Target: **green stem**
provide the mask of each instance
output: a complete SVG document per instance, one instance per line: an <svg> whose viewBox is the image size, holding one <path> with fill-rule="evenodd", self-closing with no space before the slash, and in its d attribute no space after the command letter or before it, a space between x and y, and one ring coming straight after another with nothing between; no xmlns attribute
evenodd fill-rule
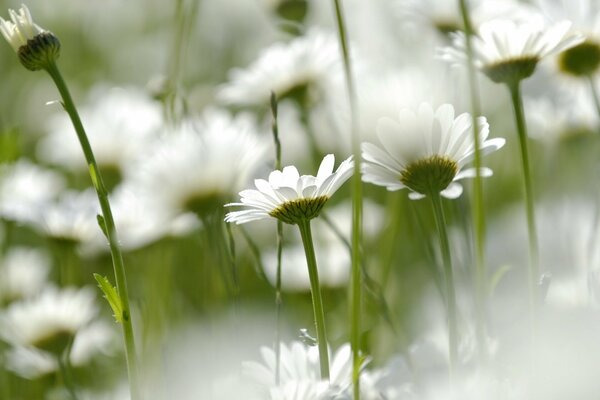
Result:
<svg viewBox="0 0 600 400"><path fill-rule="evenodd" d="M479 92L473 60L472 35L474 34L469 14L469 10L465 0L458 0L465 30L465 40L467 59L467 68L470 92L472 116L473 137L475 150L474 157L474 165L476 172L473 188L473 208L475 251L475 267L474 271L475 297L475 305L476 335L479 355L481 362L487 360L486 337L485 333L486 329L487 289L487 270L485 262L485 217L483 204L483 189L481 173L481 157L479 131L476 117L480 114L480 103Z"/></svg>
<svg viewBox="0 0 600 400"><path fill-rule="evenodd" d="M69 345L64 354L57 357L57 361L59 366L59 370L62 378L63 383L65 387L69 393L71 400L79 400L71 377L70 370L70 364L69 359L71 350L71 346Z"/></svg>
<svg viewBox="0 0 600 400"><path fill-rule="evenodd" d="M521 154L523 179L525 192L526 214L529 244L529 272L528 276L529 290L529 305L532 323L535 321L539 296L538 281L540 275L539 266L539 253L536 229L534 199L528 148L528 138L520 89L520 82L509 86L516 122Z"/></svg>
<svg viewBox="0 0 600 400"><path fill-rule="evenodd" d="M594 82L594 79L592 75L588 75L587 78L589 84L595 107L599 117L600 117L600 97L597 90L596 86Z"/></svg>
<svg viewBox="0 0 600 400"><path fill-rule="evenodd" d="M362 298L361 291L362 282L361 265L362 208L361 156L360 151L360 137L358 129L359 124L358 109L356 103L356 95L353 81L352 66L348 46L347 32L342 7L339 0L334 0L337 27L344 64L346 82L350 111L352 148L354 163L354 171L352 181L352 232L351 279L351 302L350 306L351 326L350 340L351 344L353 361L352 379L354 400L360 400L360 370L361 366L360 343Z"/></svg>
<svg viewBox="0 0 600 400"><path fill-rule="evenodd" d="M140 396L137 376L138 376L134 335L131 317L124 264L113 217L108 197L108 193L105 187L91 147L78 113L67 86L56 64L52 62L45 68L53 80L63 100L63 107L70 117L78 138L88 165L91 178L99 200L113 263L115 277L117 288L123 308L122 323L131 396L132 400L139 400Z"/></svg>
<svg viewBox="0 0 600 400"><path fill-rule="evenodd" d="M310 220L302 219L298 224L304 247L306 256L310 281L314 316L316 328L320 362L321 378L325 380L329 380L329 371L328 348L324 312L319 282L317 266L310 225Z"/></svg>
<svg viewBox="0 0 600 400"><path fill-rule="evenodd" d="M276 317L276 327L275 350L276 357L275 380L276 385L280 385L281 346L281 313L283 301L282 298L282 281L281 277L282 271L283 230L283 223L277 219L277 261L276 280L275 295ZM281 143L279 138L278 121L278 106L276 94L271 92L270 104L273 118L272 123L272 130L275 148L275 169L280 171L282 167L281 158Z"/></svg>
<svg viewBox="0 0 600 400"><path fill-rule="evenodd" d="M449 367L450 377L452 381L457 362L458 348L457 311L452 265L449 242L446 227L446 223L442 205L441 198L439 193L432 193L430 197L434 213L435 221L439 235L443 264L448 319L449 341Z"/></svg>

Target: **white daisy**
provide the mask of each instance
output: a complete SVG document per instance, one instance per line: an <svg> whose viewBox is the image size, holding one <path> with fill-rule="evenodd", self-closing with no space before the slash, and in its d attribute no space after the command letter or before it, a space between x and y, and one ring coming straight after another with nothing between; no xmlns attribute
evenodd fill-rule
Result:
<svg viewBox="0 0 600 400"><path fill-rule="evenodd" d="M317 348L309 346L297 341L288 344L282 343L280 357L280 386L275 385L276 354L272 348L264 346L260 349L263 362L248 361L243 363L244 375L262 388L269 390L272 399L319 399L346 398L352 387L352 354L350 345L345 343L332 353L331 374L329 381L320 379L319 366L319 356ZM364 371L361 375L361 392L374 394L379 392L375 389L375 383L368 371ZM380 397L372 395L368 399L380 399ZM298 397L301 392L309 397ZM369 359L366 359L364 363L368 363Z"/></svg>
<svg viewBox="0 0 600 400"><path fill-rule="evenodd" d="M221 208L223 204L245 185L248 179L258 167L267 149L267 142L258 136L254 120L247 114L240 114L234 117L224 110L208 109L198 121L187 121L181 125L180 130L157 141L147 157L132 166L130 174L131 183L147 193L149 199L158 203L158 207L167 210L170 216L191 212L201 216Z"/></svg>
<svg viewBox="0 0 600 400"><path fill-rule="evenodd" d="M328 154L322 161L316 176L306 175L300 176L295 166L287 166L281 171L277 170L270 173L268 180L260 179L255 180L255 185L258 190L251 189L240 192L241 202L227 204L226 206L238 206L245 207L245 210L229 212L225 218L226 222L234 222L239 224L271 217L276 218L288 224L295 224L302 220L309 220L316 217L333 193L352 175L353 169L352 156L343 161L334 173L333 170L335 159L334 155Z"/></svg>
<svg viewBox="0 0 600 400"><path fill-rule="evenodd" d="M48 287L37 296L21 302L13 303L0 315L0 324L2 328L0 334L6 341L16 346L30 346L60 354L78 331L87 325L98 312L98 308L95 302L95 291L90 288L75 289L75 288L58 289L54 287Z"/></svg>
<svg viewBox="0 0 600 400"><path fill-rule="evenodd" d="M594 0L539 0L538 2L541 8L547 16L554 20L567 19L573 22L573 26L582 33L585 39L582 43L567 50L558 56L558 66L561 71L569 75L578 77L591 75L598 71L600 64L600 4Z"/></svg>
<svg viewBox="0 0 600 400"><path fill-rule="evenodd" d="M262 51L257 60L246 69L233 69L230 74L230 82L222 86L218 94L218 98L225 103L236 104L268 104L271 90L281 99L287 96L302 95L304 100L315 102L325 95L330 81L342 73L338 40L335 34L314 29L304 36L296 38L288 43L276 43Z"/></svg>
<svg viewBox="0 0 600 400"><path fill-rule="evenodd" d="M462 186L456 181L466 178L474 177L477 172L473 169L462 169L466 164L473 159L475 150L472 129L472 118L467 112L456 117L453 106L445 103L434 111L428 103L422 103L416 112L403 108L397 120L386 117L380 119L377 128L377 135L384 149L370 143L362 143L363 169L363 181L383 186L392 191L408 188L412 192L408 195L412 199L419 199L429 194L437 192L448 198L457 198L462 192ZM489 132L489 125L484 117L478 117L479 142L481 154L486 154L497 150L503 146L506 141L502 138L487 139ZM490 176L493 172L487 168L481 168L481 176Z"/></svg>
<svg viewBox="0 0 600 400"><path fill-rule="evenodd" d="M18 52L21 47L27 45L27 41L32 39L39 34L46 31L33 22L29 9L24 4L17 12L9 8L9 14L12 21L7 21L0 17L0 31L4 37L13 48L15 52Z"/></svg>
<svg viewBox="0 0 600 400"><path fill-rule="evenodd" d="M55 201L44 203L33 215L32 224L44 234L50 237L75 243L87 242L91 240L97 231L100 231L97 220L97 216L100 212L97 197L93 188L82 192L66 191Z"/></svg>
<svg viewBox="0 0 600 400"><path fill-rule="evenodd" d="M161 106L144 92L136 88L108 88L100 86L93 89L89 97L90 101L80 109L81 117L85 124L87 133L97 161L104 176L109 172L113 173L115 182L105 182L111 186L119 181L126 167L144 154L152 142L160 133L164 123ZM49 132L38 144L37 153L40 159L52 164L63 167L67 170L88 173L88 167L68 115L61 109L59 113L52 117L48 124Z"/></svg>
<svg viewBox="0 0 600 400"><path fill-rule="evenodd" d="M512 20L493 20L482 24L477 30L477 34L473 38L473 52L475 66L483 72L493 81L499 83L510 83L517 82L532 75L539 61L545 57L561 52L582 42L583 38L580 34L571 32L571 21L562 21L549 25L540 15L535 15L526 22L516 22ZM463 33L456 33L453 38L453 46L442 49L440 53L441 58L453 63L464 64L466 57L465 37Z"/></svg>
<svg viewBox="0 0 600 400"><path fill-rule="evenodd" d="M43 29L33 22L30 12L26 6L22 5L18 12L9 8L9 12L12 22L0 18L0 31L9 44L13 47L22 65L29 70L34 71L42 69L48 69L58 57L60 52L60 41L50 32Z"/></svg>
<svg viewBox="0 0 600 400"><path fill-rule="evenodd" d="M63 177L56 172L40 167L25 159L21 159L13 164L4 165L0 170L0 216L9 220L24 222L30 221L33 214L45 203L55 198L65 186L65 181Z"/></svg>
<svg viewBox="0 0 600 400"><path fill-rule="evenodd" d="M39 292L47 282L50 266L49 261L46 255L35 249L21 248L11 248L4 258L0 263L0 305L14 301L29 298Z"/></svg>

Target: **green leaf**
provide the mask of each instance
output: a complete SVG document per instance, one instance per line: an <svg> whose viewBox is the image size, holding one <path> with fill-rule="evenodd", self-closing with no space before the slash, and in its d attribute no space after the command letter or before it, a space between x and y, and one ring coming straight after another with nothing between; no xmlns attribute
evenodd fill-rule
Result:
<svg viewBox="0 0 600 400"><path fill-rule="evenodd" d="M110 306L113 311L114 315L113 315L117 323L123 323L123 308L122 304L121 299L115 287L114 288L106 276L104 277L98 274L94 273L93 275L98 283L98 287L100 288L104 295L103 297L107 300Z"/></svg>
<svg viewBox="0 0 600 400"><path fill-rule="evenodd" d="M107 239L109 239L106 224L103 216L99 214L97 214L97 222L101 229L104 235Z"/></svg>

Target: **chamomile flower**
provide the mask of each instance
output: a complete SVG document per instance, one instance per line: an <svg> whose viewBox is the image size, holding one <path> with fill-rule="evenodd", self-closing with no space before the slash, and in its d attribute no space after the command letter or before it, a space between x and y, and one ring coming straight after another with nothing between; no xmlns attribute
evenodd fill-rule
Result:
<svg viewBox="0 0 600 400"><path fill-rule="evenodd" d="M539 0L538 2L541 8L547 16L554 20L559 20L565 18L573 22L573 26L581 32L585 38L583 42L561 53L557 59L559 70L564 73L576 77L588 76L597 72L600 66L600 5L594 0L572 0L568 1L562 0Z"/></svg>
<svg viewBox="0 0 600 400"><path fill-rule="evenodd" d="M53 171L41 167L25 159L21 159L13 164L4 165L0 170L0 217L10 220L22 222L31 220L31 216L44 204L57 196L66 184L64 178L59 174Z"/></svg>
<svg viewBox="0 0 600 400"><path fill-rule="evenodd" d="M230 82L222 86L218 94L219 99L225 103L246 105L257 104L268 104L271 90L275 93L280 100L286 97L294 97L303 102L314 103L323 97L330 82L342 73L337 37L331 33L318 30L312 30L304 36L295 39L288 43L276 43L264 50L255 62L246 69L234 69L230 74Z"/></svg>
<svg viewBox="0 0 600 400"><path fill-rule="evenodd" d="M506 19L492 20L482 24L473 38L473 53L475 66L488 76L493 82L511 84L516 83L532 75L539 61L548 56L563 51L579 44L583 41L583 36L572 31L570 21L562 21L549 25L540 15L534 15L531 19L525 22L517 22ZM440 53L442 59L455 63L464 63L466 59L466 50L465 37L463 33L456 33L453 40L453 46L442 49Z"/></svg>
<svg viewBox="0 0 600 400"><path fill-rule="evenodd" d="M13 48L15 52L18 52L21 47L27 45L27 41L32 39L37 35L46 31L33 22L29 9L24 4L17 12L9 8L9 14L11 18L12 22L0 18L0 30L5 38Z"/></svg>
<svg viewBox="0 0 600 400"><path fill-rule="evenodd" d="M4 37L17 54L22 64L28 69L33 71L41 69L48 68L58 57L60 50L60 42L53 34L34 23L31 14L26 6L23 4L17 12L9 8L9 13L12 21L7 21L0 17L0 31Z"/></svg>
<svg viewBox="0 0 600 400"><path fill-rule="evenodd" d="M268 180L260 179L254 180L257 190L251 189L240 192L241 202L227 204L228 207L235 206L245 207L245 209L228 213L225 218L226 222L233 222L239 224L271 217L276 218L288 224L296 224L303 220L308 220L317 217L328 200L353 173L353 162L351 157L343 161L334 173L333 169L336 158L330 153L322 161L316 176L304 175L300 176L295 166L287 166L281 171L277 170L270 173Z"/></svg>
<svg viewBox="0 0 600 400"><path fill-rule="evenodd" d="M39 292L47 282L50 266L48 258L38 250L26 248L12 248L0 262L0 304L10 303L10 302L29 298Z"/></svg>
<svg viewBox="0 0 600 400"><path fill-rule="evenodd" d="M115 88L97 87L92 90L89 102L81 110L81 116L86 125L86 129L98 163L101 168L105 182L111 187L120 181L127 166L132 164L150 145L160 133L164 123L160 104L152 100L147 94L136 88ZM40 159L66 169L88 173L88 167L67 114L61 111L52 117L48 124L48 134L39 142L37 152Z"/></svg>
<svg viewBox="0 0 600 400"><path fill-rule="evenodd" d="M319 379L319 361L317 349L297 341L287 344L281 343L280 366L280 380L279 385L275 384L276 355L273 349L268 347L261 347L262 362L248 361L243 363L244 374L261 389L268 390L272 399L342 399L351 398L352 380L352 355L350 345L345 343L332 353L332 361L331 376L329 381ZM361 398L372 400L379 400L383 399L378 389L379 377L364 369L361 375ZM371 360L367 357L362 363L366 364Z"/></svg>
<svg viewBox="0 0 600 400"><path fill-rule="evenodd" d="M384 149L370 143L362 143L363 169L363 181L386 187L390 191L407 188L412 192L408 195L412 199L418 199L437 192L448 198L457 198L462 192L462 186L456 181L476 176L475 169L462 169L474 156L475 150L472 129L472 118L467 112L455 117L454 107L446 103L435 110L427 103L422 103L416 112L404 108L397 119L385 117L380 119L377 128L377 135ZM480 150L483 155L497 150L503 146L506 141L502 138L488 139L489 127L485 117L478 117L478 126ZM487 168L481 168L481 176L490 176L493 172Z"/></svg>
<svg viewBox="0 0 600 400"><path fill-rule="evenodd" d="M267 148L267 143L258 136L257 129L253 119L247 113L234 116L223 110L211 109L205 112L200 119L183 123L178 131L157 141L149 152L151 156L134 165L129 175L132 183L147 191L149 198L171 214L177 216L191 211L199 216L207 215L222 207L245 183L258 167Z"/></svg>
<svg viewBox="0 0 600 400"><path fill-rule="evenodd" d="M59 289L49 286L36 297L20 302L11 304L0 317L1 333L3 338L8 342L16 346L28 346L55 353L60 355L71 339L94 318L98 310L93 289L87 288L77 289L73 288Z"/></svg>

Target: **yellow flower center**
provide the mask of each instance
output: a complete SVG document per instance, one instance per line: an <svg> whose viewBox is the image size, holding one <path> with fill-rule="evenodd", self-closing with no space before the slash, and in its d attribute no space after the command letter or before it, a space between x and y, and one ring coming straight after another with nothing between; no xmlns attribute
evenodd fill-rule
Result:
<svg viewBox="0 0 600 400"><path fill-rule="evenodd" d="M309 220L317 217L329 198L327 195L314 198L303 198L290 201L284 203L269 213L269 215L280 220L285 223L292 224L296 224L303 220Z"/></svg>
<svg viewBox="0 0 600 400"><path fill-rule="evenodd" d="M446 157L438 155L434 155L428 158L418 160L410 164L401 172L400 181L409 188L414 191L425 195L429 195L434 193L438 193L447 188L458 172L458 166L456 162Z"/></svg>

